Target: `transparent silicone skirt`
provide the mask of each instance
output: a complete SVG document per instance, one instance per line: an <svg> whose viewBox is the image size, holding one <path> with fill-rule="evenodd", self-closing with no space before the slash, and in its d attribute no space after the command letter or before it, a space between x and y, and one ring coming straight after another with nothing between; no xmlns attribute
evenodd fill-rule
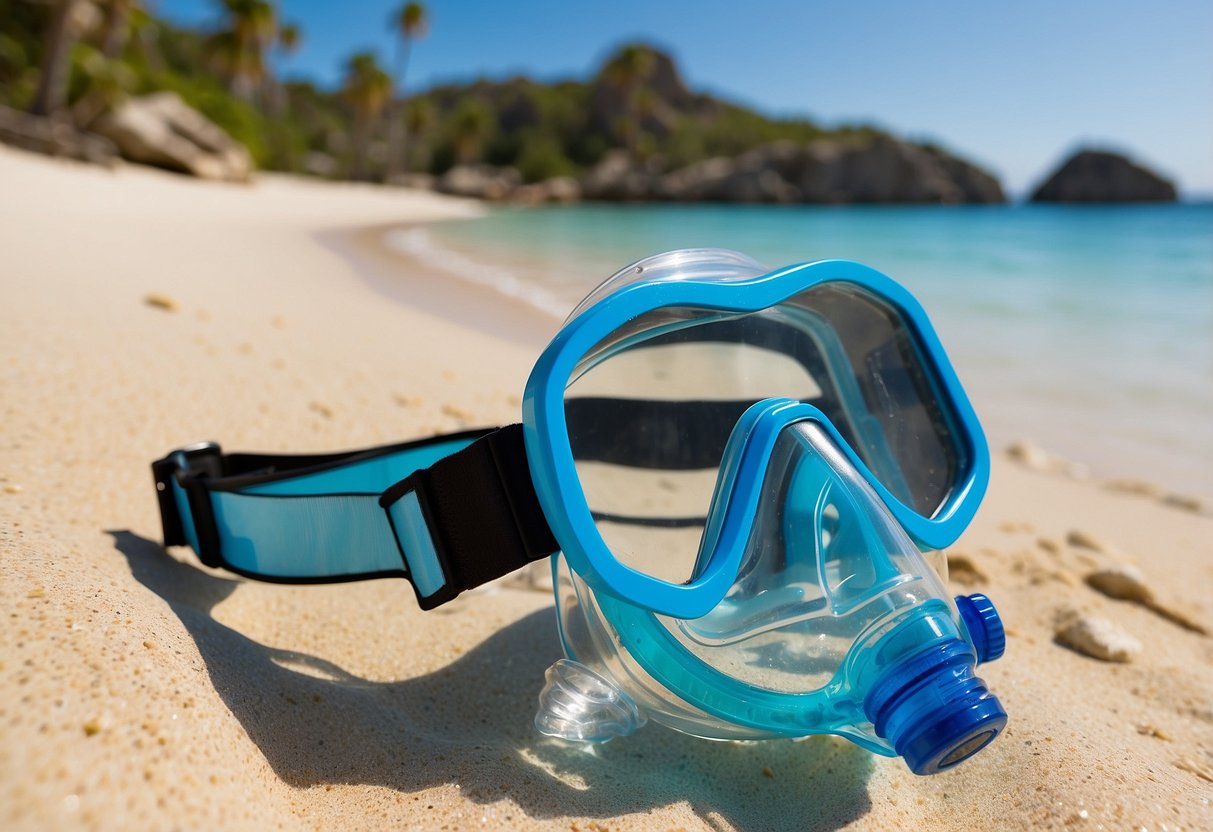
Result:
<svg viewBox="0 0 1213 832"><path fill-rule="evenodd" d="M537 723L543 732L572 739L602 740L633 731L649 719L690 734L713 739L754 739L834 733L879 754L910 754L914 770L951 766L980 749L997 735L1007 717L972 669L988 648L986 632L967 623L933 569L820 425L805 419L782 429L769 457L755 514L734 584L715 610L687 621L656 614L608 594L596 593L557 556L554 561L561 638L569 660L550 669ZM723 484L717 495L724 500L730 484Z"/></svg>

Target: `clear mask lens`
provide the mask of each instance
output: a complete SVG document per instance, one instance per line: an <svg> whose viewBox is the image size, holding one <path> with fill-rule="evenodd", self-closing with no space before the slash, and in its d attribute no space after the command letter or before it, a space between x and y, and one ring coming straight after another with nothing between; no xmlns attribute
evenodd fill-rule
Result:
<svg viewBox="0 0 1213 832"><path fill-rule="evenodd" d="M851 283L820 284L777 306L741 316L687 307L660 308L637 318L598 344L582 361L565 391L565 412L572 453L582 487L602 538L617 560L638 571L674 584L691 579L726 444L742 413L755 402L772 397L793 398L817 406L892 495L927 518L944 504L965 463L963 447L952 429L953 420L905 322L891 306Z"/></svg>

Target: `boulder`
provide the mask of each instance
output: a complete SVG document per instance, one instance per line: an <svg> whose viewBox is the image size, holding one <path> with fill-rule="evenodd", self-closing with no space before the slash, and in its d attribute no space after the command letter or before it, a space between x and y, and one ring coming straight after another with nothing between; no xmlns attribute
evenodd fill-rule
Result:
<svg viewBox="0 0 1213 832"><path fill-rule="evenodd" d="M510 197L512 201L529 204L536 204L553 203L566 204L577 202L581 196L581 188L577 181L571 177L562 176L535 183L521 186L514 191Z"/></svg>
<svg viewBox="0 0 1213 832"><path fill-rule="evenodd" d="M458 196L496 201L506 199L519 186L521 179L520 174L514 168L477 164L475 165L459 165L451 168L438 179L435 188L442 193Z"/></svg>
<svg viewBox="0 0 1213 832"><path fill-rule="evenodd" d="M1084 149L1067 159L1031 196L1031 202L1050 202L1073 203L1087 202L1110 203L1139 202L1173 202L1178 198L1175 185L1157 174L1116 153Z"/></svg>
<svg viewBox="0 0 1213 832"><path fill-rule="evenodd" d="M661 176L656 163L639 162L631 158L627 152L620 150L613 150L604 155L601 161L585 175L581 181L582 195L585 199L607 201L647 201L656 198L661 189Z"/></svg>
<svg viewBox="0 0 1213 832"><path fill-rule="evenodd" d="M742 155L733 159L718 157L696 163L667 175L661 181L660 196L665 199L682 202L702 201L752 203L789 203L801 201L801 191L781 175L777 161L785 149L778 146L768 146Z"/></svg>
<svg viewBox="0 0 1213 832"><path fill-rule="evenodd" d="M70 120L62 118L38 116L0 106L0 143L52 156L72 159L110 166L118 163L118 153L113 143L103 137L79 131Z"/></svg>
<svg viewBox="0 0 1213 832"><path fill-rule="evenodd" d="M329 154L315 151L310 151L303 156L303 169L305 173L322 178L333 178L339 173L339 166L336 158Z"/></svg>
<svg viewBox="0 0 1213 832"><path fill-rule="evenodd" d="M123 157L131 161L151 165L208 179L244 182L250 180L253 164L247 149L228 135L224 130L190 107L176 93L159 92L150 95L128 99L95 122L92 129L114 143Z"/></svg>

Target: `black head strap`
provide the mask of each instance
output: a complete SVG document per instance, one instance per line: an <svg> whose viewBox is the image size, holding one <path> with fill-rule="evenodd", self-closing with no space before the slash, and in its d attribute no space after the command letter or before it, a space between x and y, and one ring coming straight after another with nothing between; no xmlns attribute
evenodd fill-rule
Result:
<svg viewBox="0 0 1213 832"><path fill-rule="evenodd" d="M408 577L423 608L431 609L470 589L507 574L531 562L550 556L559 548L543 514L529 474L521 424L494 430L480 430L344 454L297 456L223 453L217 444L204 443L176 451L152 464L166 545L191 545L204 563L263 580L288 583L318 583L390 576ZM336 517L359 525L359 540L344 542L353 549L319 560L310 549L321 546ZM365 486L317 494L316 480L343 469L360 472L353 480ZM457 449L420 470L411 461L434 458L434 447L446 443ZM408 475L383 490L374 477L395 470ZM420 511L402 512L396 504L411 493ZM256 523L240 525L240 517L256 516ZM372 528L354 518L370 517ZM383 552L398 552L385 563Z"/></svg>

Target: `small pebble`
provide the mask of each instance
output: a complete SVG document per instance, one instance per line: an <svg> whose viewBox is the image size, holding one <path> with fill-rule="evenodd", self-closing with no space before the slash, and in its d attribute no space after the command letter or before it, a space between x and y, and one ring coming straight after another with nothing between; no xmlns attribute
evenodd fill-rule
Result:
<svg viewBox="0 0 1213 832"><path fill-rule="evenodd" d="M83 725L83 730L86 736L93 736L101 731L100 723L96 720L91 720Z"/></svg>
<svg viewBox="0 0 1213 832"><path fill-rule="evenodd" d="M20 494L23 490L23 486L16 484L6 484L4 487L4 492L8 494Z"/></svg>
<svg viewBox="0 0 1213 832"><path fill-rule="evenodd" d="M1138 726L1138 733L1144 735L1151 736L1168 742L1171 738L1169 734L1163 730L1155 726L1148 724Z"/></svg>
<svg viewBox="0 0 1213 832"><path fill-rule="evenodd" d="M1086 583L1095 590L1109 597L1120 600L1127 600L1146 605L1152 605L1154 601L1153 593L1145 583L1144 577L1137 568L1127 565L1117 565L1098 570L1087 575Z"/></svg>
<svg viewBox="0 0 1213 832"><path fill-rule="evenodd" d="M164 311L171 312L179 311L180 307L176 300L166 295L159 293L150 293L144 297L144 303L150 307L160 309Z"/></svg>
<svg viewBox="0 0 1213 832"><path fill-rule="evenodd" d="M326 418L333 418L334 413L331 407L321 402L314 401L309 404L310 410L319 414Z"/></svg>
<svg viewBox="0 0 1213 832"><path fill-rule="evenodd" d="M1200 500L1189 496L1178 494L1168 494L1162 500L1163 504L1186 511L1198 513L1203 509Z"/></svg>
<svg viewBox="0 0 1213 832"><path fill-rule="evenodd" d="M988 582L988 577L974 562L968 555L958 553L947 555L947 567L950 580L961 585L968 586L982 584Z"/></svg>
<svg viewBox="0 0 1213 832"><path fill-rule="evenodd" d="M1055 635L1057 642L1084 655L1105 661L1122 663L1131 661L1142 649L1141 643L1135 638L1106 619L1085 615L1070 618L1057 627Z"/></svg>
<svg viewBox="0 0 1213 832"><path fill-rule="evenodd" d="M1089 467L1080 463L1053 456L1026 439L1021 439L1008 446L1005 452L1009 458L1032 470L1063 475L1071 479L1084 480L1090 477Z"/></svg>
<svg viewBox="0 0 1213 832"><path fill-rule="evenodd" d="M1037 540L1037 544L1040 548L1049 553L1055 555L1059 554L1061 551L1061 544L1053 538L1042 537Z"/></svg>
<svg viewBox="0 0 1213 832"><path fill-rule="evenodd" d="M1037 470L1045 470L1051 467L1051 459L1047 453L1027 439L1021 439L1011 444L1006 450L1007 456L1029 468Z"/></svg>
<svg viewBox="0 0 1213 832"><path fill-rule="evenodd" d="M1068 586L1078 586L1079 582L1078 578L1070 572L1063 570L1053 570L1048 573L1048 578Z"/></svg>
<svg viewBox="0 0 1213 832"><path fill-rule="evenodd" d="M457 406L449 404L442 404L441 411L444 415L449 416L463 423L468 423L471 419L471 414L466 410Z"/></svg>
<svg viewBox="0 0 1213 832"><path fill-rule="evenodd" d="M1104 482L1104 488L1110 491L1154 498L1162 498L1162 492L1159 487L1146 481L1127 479L1121 479Z"/></svg>
<svg viewBox="0 0 1213 832"><path fill-rule="evenodd" d="M1097 538L1081 530L1072 530L1067 534L1066 541L1069 545L1079 548L1087 549L1104 554L1108 551L1106 546Z"/></svg>

